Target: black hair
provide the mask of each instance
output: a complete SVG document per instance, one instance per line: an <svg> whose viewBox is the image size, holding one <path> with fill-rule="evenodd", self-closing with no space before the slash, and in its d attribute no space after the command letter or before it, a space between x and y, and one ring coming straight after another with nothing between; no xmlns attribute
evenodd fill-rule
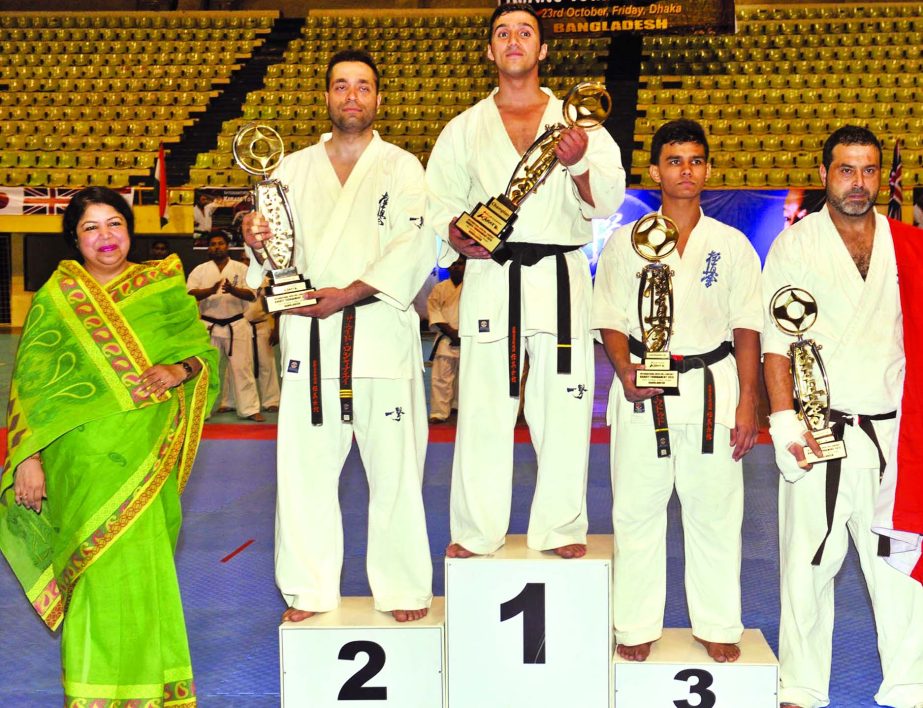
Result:
<svg viewBox="0 0 923 708"><path fill-rule="evenodd" d="M879 168L882 163L882 147L880 142L872 131L863 127L851 125L841 127L832 133L825 142L822 154L822 164L828 171L833 160L833 150L838 145L872 145L877 148L879 155Z"/></svg>
<svg viewBox="0 0 923 708"><path fill-rule="evenodd" d="M214 238L218 237L224 240L226 245L230 245L230 239L228 235L222 231L216 231L208 234L208 244Z"/></svg>
<svg viewBox="0 0 923 708"><path fill-rule="evenodd" d="M497 19L502 16L514 12L525 12L530 15L536 20L539 43L539 47L544 43L542 22L536 11L530 4L523 2L508 2L499 5L494 11L490 19L488 26L488 44L493 37L494 25Z"/></svg>
<svg viewBox="0 0 923 708"><path fill-rule="evenodd" d="M338 51L329 61L327 66L325 78L325 84L328 91L330 88L330 84L333 67L338 63L349 62L360 62L365 64L370 67L373 72L375 79L375 88L377 93L380 80L379 71L375 62L371 55L365 50L351 48Z"/></svg>
<svg viewBox="0 0 923 708"><path fill-rule="evenodd" d="M95 204L104 204L112 207L124 218L130 241L133 243L134 235L134 219L132 209L123 196L108 187L96 186L82 189L72 197L63 215L62 234L66 242L79 254L77 231L77 227L87 208Z"/></svg>
<svg viewBox="0 0 923 708"><path fill-rule="evenodd" d="M694 143L704 146L706 161L709 155L709 147L703 127L698 122L688 119L678 119L664 124L656 131L652 139L650 154L650 165L658 165L663 145L677 143Z"/></svg>

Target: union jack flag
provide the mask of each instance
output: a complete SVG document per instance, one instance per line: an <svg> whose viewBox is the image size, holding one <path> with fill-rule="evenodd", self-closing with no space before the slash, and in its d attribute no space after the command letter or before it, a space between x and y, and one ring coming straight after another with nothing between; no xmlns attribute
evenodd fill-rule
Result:
<svg viewBox="0 0 923 708"><path fill-rule="evenodd" d="M896 142L894 148L892 167L889 178L889 190L888 217L899 221L901 220L903 199L902 180L902 163L900 154L899 143Z"/></svg>
<svg viewBox="0 0 923 708"><path fill-rule="evenodd" d="M22 205L22 213L26 215L33 214L63 214L72 197L80 190L76 189L40 188L25 188Z"/></svg>

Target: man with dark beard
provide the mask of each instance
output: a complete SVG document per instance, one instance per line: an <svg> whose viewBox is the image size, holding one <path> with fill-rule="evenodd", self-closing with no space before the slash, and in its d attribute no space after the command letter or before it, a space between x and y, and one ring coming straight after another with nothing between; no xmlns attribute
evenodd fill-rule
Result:
<svg viewBox="0 0 923 708"><path fill-rule="evenodd" d="M422 231L425 198L423 169L416 157L382 140L372 127L380 101L377 67L366 51L347 50L335 54L328 65L326 101L332 129L318 143L287 156L273 175L288 186L296 233L294 266L318 288L308 296L318 302L286 312L280 317L283 379L278 425L276 547L276 580L289 607L282 620L295 622L338 606L343 553L343 537L337 481L355 435L370 484L367 572L376 608L403 622L424 617L431 602L432 569L421 490L428 430L422 375L423 366L418 317L411 303L435 261L435 242ZM268 221L255 212L243 218L243 236L255 255L247 279L255 286L263 279L262 243L270 236Z"/></svg>
<svg viewBox="0 0 923 708"><path fill-rule="evenodd" d="M901 261L895 254L902 227L874 211L881 178L881 145L868 129L847 125L833 133L825 143L820 178L826 189L827 205L782 232L771 247L763 274L764 314L763 342L765 378L770 398L770 430L781 475L779 495L779 524L781 561L780 700L783 707L812 708L828 705L834 610L834 581L847 551L849 535L857 549L875 616L883 678L874 700L881 705L910 708L923 705L923 587L888 564L889 546L872 529L880 481L895 442L896 412L901 403L905 363L905 340L898 277ZM805 459L805 444L817 455L821 450L794 408L788 349L794 338L777 330L768 306L777 290L789 286L806 290L817 302L817 318L807 334L820 348L829 381L830 421L836 437L845 441L848 457L809 465ZM912 274L902 270L900 288Z"/></svg>

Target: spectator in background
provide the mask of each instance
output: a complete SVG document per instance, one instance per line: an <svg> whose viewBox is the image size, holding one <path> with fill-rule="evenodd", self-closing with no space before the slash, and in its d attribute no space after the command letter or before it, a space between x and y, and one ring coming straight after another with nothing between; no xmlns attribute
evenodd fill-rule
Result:
<svg viewBox="0 0 923 708"><path fill-rule="evenodd" d="M150 248L150 260L161 260L170 255L171 250L167 241L163 239L157 239L152 242Z"/></svg>
<svg viewBox="0 0 923 708"><path fill-rule="evenodd" d="M429 331L428 310L428 298L431 291L439 282L439 275L438 268L434 268L427 277L423 285L418 293L415 297L412 304L420 319L420 327L421 331Z"/></svg>
<svg viewBox="0 0 923 708"><path fill-rule="evenodd" d="M449 266L449 278L439 283L433 287L427 299L429 326L440 333L435 342L431 357L433 364L431 373L430 424L444 423L449 417L457 399L457 375L459 362L460 342L458 331L459 321L459 301L461 296L466 257L461 256Z"/></svg>

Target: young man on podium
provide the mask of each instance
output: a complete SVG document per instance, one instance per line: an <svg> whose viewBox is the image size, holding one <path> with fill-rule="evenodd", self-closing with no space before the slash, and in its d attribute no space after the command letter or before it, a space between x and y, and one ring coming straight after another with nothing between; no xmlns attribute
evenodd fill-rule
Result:
<svg viewBox="0 0 923 708"><path fill-rule="evenodd" d="M344 49L328 63L326 101L332 129L315 144L285 157L273 175L287 186L295 223L294 267L317 288L304 296L318 302L286 311L280 316L283 378L278 427L275 577L288 606L282 621L298 621L338 606L344 548L337 482L355 436L370 485L367 571L376 608L403 622L425 617L432 598L432 568L422 496L422 481L428 430L422 375L423 366L418 317L411 303L435 261L434 241L422 229L425 198L422 166L412 154L383 141L372 127L380 101L378 71L369 53ZM270 235L268 220L257 214L246 215L242 231L249 247L258 249ZM254 258L248 277L259 284L264 274Z"/></svg>
<svg viewBox="0 0 923 708"><path fill-rule="evenodd" d="M638 319L648 288L638 274L655 276L633 242L644 229L632 223L612 234L600 257L596 275L591 326L599 332L616 373L610 393L609 414L613 429L610 456L613 491L614 559L614 620L618 654L626 660L644 661L662 632L666 590L667 505L675 487L681 503L685 544L686 592L693 634L716 662L736 661L742 631L740 593L741 531L743 508L742 458L753 447L757 433L759 335L762 325L759 258L747 238L737 230L704 215L699 200L710 172L707 139L700 125L686 119L665 124L653 135L649 172L662 191L661 215L668 218L674 250L664 249L660 268L667 268L672 291L663 287L659 325L669 347L668 371L675 372L678 392L635 382L652 339L650 303L644 302L645 322Z"/></svg>
<svg viewBox="0 0 923 708"><path fill-rule="evenodd" d="M779 484L779 518L781 585L781 614L779 635L780 701L787 708L815 708L828 705L834 619L834 582L846 555L850 536L857 551L874 614L883 679L875 698L877 704L905 708L923 707L923 585L923 565L903 567L915 580L896 569L904 566L901 555L919 558L919 534L923 533L923 498L919 486L909 501L900 492L888 501L886 491L895 492L893 473L903 474L910 485L920 478L919 332L920 231L877 213L875 207L881 180L881 144L873 133L863 127L845 126L832 133L824 145L820 177L826 192L826 206L779 234L769 251L763 272L765 378L770 400L770 429L782 478ZM804 452L806 444L816 454L823 452L796 412L788 352L793 339L775 328L769 306L779 289L791 286L804 290L816 303L816 320L805 335L816 343L826 371L831 431L845 446L847 456L808 464ZM915 533L915 551L900 546ZM901 524L914 517L917 526Z"/></svg>
<svg viewBox="0 0 923 708"><path fill-rule="evenodd" d="M622 202L625 180L618 149L606 130L565 129L551 156L559 161L544 181L521 205L503 249L511 258L502 263L456 226L459 216L502 195L519 162L548 124L562 123L562 101L539 83L539 63L547 54L538 17L530 6L517 3L498 6L491 20L487 56L498 68L498 89L450 122L437 140L427 166L429 197L427 222L445 242L440 262L446 266L460 253L468 257L459 318L461 346L458 431L454 456L450 511L451 539L445 555L456 558L492 553L503 545L509 525L513 468L513 432L518 411L522 360L527 353L530 366L524 410L538 459L537 480L527 538L529 548L553 551L563 558L582 557L586 551L586 482L594 382L593 342L587 330L591 287L587 259L579 248L592 239L591 217L609 217Z"/></svg>

